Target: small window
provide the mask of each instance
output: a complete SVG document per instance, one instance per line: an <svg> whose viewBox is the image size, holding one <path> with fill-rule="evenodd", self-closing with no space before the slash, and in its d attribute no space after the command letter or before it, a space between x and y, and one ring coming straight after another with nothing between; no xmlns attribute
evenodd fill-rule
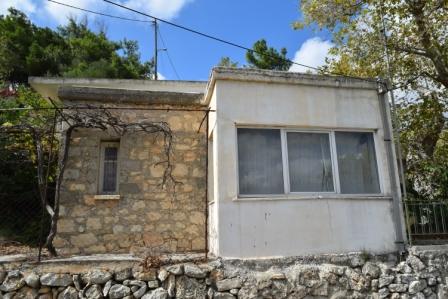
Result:
<svg viewBox="0 0 448 299"><path fill-rule="evenodd" d="M101 154L100 177L100 194L116 194L118 191L118 160L119 142L101 142Z"/></svg>
<svg viewBox="0 0 448 299"><path fill-rule="evenodd" d="M239 173L239 190L240 194L278 194L284 192L282 156L280 130L276 129L238 129L238 155L239 159L238 163Z"/></svg>

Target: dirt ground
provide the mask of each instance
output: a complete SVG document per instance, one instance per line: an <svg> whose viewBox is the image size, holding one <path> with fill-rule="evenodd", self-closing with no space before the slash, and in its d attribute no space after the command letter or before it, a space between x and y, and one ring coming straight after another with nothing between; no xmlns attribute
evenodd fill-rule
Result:
<svg viewBox="0 0 448 299"><path fill-rule="evenodd" d="M23 255L27 257L27 259L37 259L39 251L39 247L31 247L28 245L22 244L18 242L12 241L0 241L0 256L21 255ZM49 253L46 249L42 249L41 257L43 258L47 258L49 257Z"/></svg>

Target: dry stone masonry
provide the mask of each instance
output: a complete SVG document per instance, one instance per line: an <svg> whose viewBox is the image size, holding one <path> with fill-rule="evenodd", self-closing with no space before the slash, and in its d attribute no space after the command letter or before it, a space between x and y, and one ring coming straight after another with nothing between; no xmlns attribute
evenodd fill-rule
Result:
<svg viewBox="0 0 448 299"><path fill-rule="evenodd" d="M85 129L74 132L62 188L60 219L54 244L61 254L125 253L131 252L137 254L152 250L159 252L188 252L205 250L205 216L206 198L205 173L206 149L205 124L198 130L205 115L204 111L180 111L170 110L171 107L154 106L154 108L164 108L168 110L113 110L125 121L134 122L142 121L167 122L172 131L173 138L172 159L172 173L175 180L179 182L175 190L166 186L162 188L162 178L167 165L162 162L166 160L163 149L163 137L144 133L127 134L119 138L120 143L118 161L119 176L118 180L119 198L98 197L98 184L100 157L100 142L105 141L118 140L116 135L98 130ZM135 109L140 107L134 104Z"/></svg>
<svg viewBox="0 0 448 299"><path fill-rule="evenodd" d="M53 272L44 273L33 265L0 265L0 299L33 298L45 299L108 298L115 299L124 298L161 299L176 298L180 299L207 298L227 299L238 298L244 299L255 298L322 298L343 299L347 298L438 299L448 298L448 249L422 250L411 249L407 258L400 262L394 255L382 256L370 256L366 254L339 255L299 258L290 258L271 260L215 260L199 263L185 262L166 266L156 269L146 269L138 263L128 265L119 269L99 267L80 273L76 271L76 267L70 267L71 271L63 273L53 267Z"/></svg>

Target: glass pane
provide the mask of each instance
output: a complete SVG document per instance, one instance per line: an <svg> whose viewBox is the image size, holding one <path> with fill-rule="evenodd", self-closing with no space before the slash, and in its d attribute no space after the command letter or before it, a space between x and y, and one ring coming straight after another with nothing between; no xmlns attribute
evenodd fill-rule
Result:
<svg viewBox="0 0 448 299"><path fill-rule="evenodd" d="M361 194L366 193L371 194L376 193L380 193L378 174L373 135L372 133L354 132L335 132L338 160L339 176L341 188L341 193L350 194Z"/></svg>
<svg viewBox="0 0 448 299"><path fill-rule="evenodd" d="M322 133L310 133L288 132L287 135L289 171L290 181L290 192L330 192L334 191L332 168L329 139L329 135Z"/></svg>
<svg viewBox="0 0 448 299"><path fill-rule="evenodd" d="M280 130L274 129L238 129L238 157L239 179L239 194L284 194L283 172Z"/></svg>
<svg viewBox="0 0 448 299"><path fill-rule="evenodd" d="M105 147L104 152L103 179L103 192L116 192L117 176L117 163L118 147Z"/></svg>
<svg viewBox="0 0 448 299"><path fill-rule="evenodd" d="M106 147L105 150L105 159L106 161L113 160L111 161L116 161L117 159L118 148L116 147Z"/></svg>

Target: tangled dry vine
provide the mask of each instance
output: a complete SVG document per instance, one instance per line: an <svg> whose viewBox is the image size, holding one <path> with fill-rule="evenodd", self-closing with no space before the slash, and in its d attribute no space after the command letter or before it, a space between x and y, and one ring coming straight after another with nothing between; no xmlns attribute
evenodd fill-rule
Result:
<svg viewBox="0 0 448 299"><path fill-rule="evenodd" d="M50 229L44 245L53 256L58 255L53 243L57 230L62 184L70 147L70 142L73 132L79 129L89 129L106 131L117 137L132 133L142 133L155 135L154 143L159 135L163 140L163 151L165 159L157 163L165 166L161 184L162 188L172 186L174 194L176 185L181 184L173 176L172 154L173 138L172 131L167 122L159 121L149 121L129 122L122 119L116 111L111 111L100 106L85 105L81 107L76 105L60 107L50 99L54 107L55 113L50 120L31 123L28 118L24 118L22 123L0 127L0 133L22 133L29 134L33 142L33 146L36 152L37 177L40 196L42 205L49 215L51 220ZM57 164L57 173L55 181L55 193L54 204L50 205L47 199L48 178L50 166L56 155L50 150L50 155L44 155L44 137L46 141L50 135L50 149L55 140L60 140L59 157Z"/></svg>

